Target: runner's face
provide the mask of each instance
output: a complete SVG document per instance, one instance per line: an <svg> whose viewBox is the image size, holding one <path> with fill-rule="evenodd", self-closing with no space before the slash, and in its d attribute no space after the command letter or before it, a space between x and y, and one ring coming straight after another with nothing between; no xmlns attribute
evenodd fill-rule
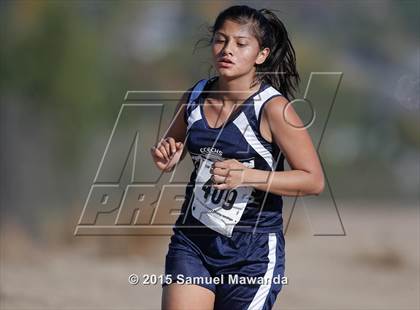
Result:
<svg viewBox="0 0 420 310"><path fill-rule="evenodd" d="M255 68L254 65L261 63L265 60L265 53L266 51L261 54L259 50L259 44L256 38L252 34L250 30L250 24L242 25L232 21L226 20L220 29L215 32L212 44L212 49L213 61L216 69L220 76L233 77L241 76L245 74L255 72ZM234 63L228 63L219 61L225 57Z"/></svg>

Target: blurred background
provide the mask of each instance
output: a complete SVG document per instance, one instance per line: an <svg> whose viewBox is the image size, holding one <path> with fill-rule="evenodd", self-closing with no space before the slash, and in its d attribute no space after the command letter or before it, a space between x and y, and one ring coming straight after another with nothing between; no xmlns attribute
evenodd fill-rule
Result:
<svg viewBox="0 0 420 310"><path fill-rule="evenodd" d="M277 299L275 309L419 309L419 252L420 124L419 91L420 49L419 45L420 5L418 1L67 1L0 1L1 43L0 48L1 174L0 309L160 309L161 285L129 285L127 279L130 274L162 274L170 234L155 236L75 236L74 232L113 127L127 91L162 90L186 90L198 80L209 76L210 60L208 47L194 48L197 40L208 37L207 26L212 24L220 11L234 4L245 4L258 8L273 8L287 28L297 56L297 64L302 81L298 98L303 97L311 72L342 72L342 78L327 76L314 79L308 95L317 111L328 111L337 85L338 90L327 125L317 122L309 130L319 151L328 183L325 192L320 196L299 198L285 197L286 271L289 281ZM192 168L191 158L187 155L180 167L180 180L187 181ZM141 149L146 159L145 166L153 166L149 151L150 144ZM177 101L164 103L170 116ZM136 126L135 119L124 125L128 133ZM158 184L168 184L171 175L164 174ZM170 119L165 117L160 133L164 132ZM305 107L296 107L305 118Z"/></svg>

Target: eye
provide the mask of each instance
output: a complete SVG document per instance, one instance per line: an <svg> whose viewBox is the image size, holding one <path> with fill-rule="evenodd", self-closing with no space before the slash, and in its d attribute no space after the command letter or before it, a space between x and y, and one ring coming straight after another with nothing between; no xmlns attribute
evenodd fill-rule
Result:
<svg viewBox="0 0 420 310"><path fill-rule="evenodd" d="M220 37L216 37L215 39L214 37L214 42L219 43L221 43L225 41L224 39Z"/></svg>
<svg viewBox="0 0 420 310"><path fill-rule="evenodd" d="M238 46L243 47L248 45L245 43L238 43Z"/></svg>

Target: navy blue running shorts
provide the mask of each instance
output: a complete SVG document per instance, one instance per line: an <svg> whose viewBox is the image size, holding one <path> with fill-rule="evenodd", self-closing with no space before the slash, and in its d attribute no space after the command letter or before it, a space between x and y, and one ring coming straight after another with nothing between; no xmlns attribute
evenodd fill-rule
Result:
<svg viewBox="0 0 420 310"><path fill-rule="evenodd" d="M234 231L231 238L225 236L206 228L200 229L200 234L188 233L188 230L179 229L175 226L174 233L171 237L165 263L165 276L171 279L169 283L162 283L162 287L171 283L196 284L211 290L216 294L214 309L271 309L282 287L285 267L285 244L283 232L263 233L258 233Z"/></svg>

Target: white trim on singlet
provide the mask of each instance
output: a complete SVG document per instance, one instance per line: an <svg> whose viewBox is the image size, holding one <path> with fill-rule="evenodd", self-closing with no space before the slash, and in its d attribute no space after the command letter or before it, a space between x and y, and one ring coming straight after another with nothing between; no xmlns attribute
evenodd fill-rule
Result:
<svg viewBox="0 0 420 310"><path fill-rule="evenodd" d="M271 86L270 86L260 93L253 97L255 113L257 121L258 121L260 114L261 109L264 103L270 98L275 95L281 95L281 93L277 90Z"/></svg>
<svg viewBox="0 0 420 310"><path fill-rule="evenodd" d="M188 116L188 121L187 132L195 122L201 119L202 119L200 111L200 107L198 104L197 107L191 112L189 118Z"/></svg>
<svg viewBox="0 0 420 310"><path fill-rule="evenodd" d="M264 275L264 284L260 285L260 286L251 303L247 309L250 310L263 309L264 303L265 305L266 300L271 288L271 284L273 277L275 267L276 263L276 254L277 240L276 233L269 233L268 245L269 249L268 256L269 261L267 267L267 269Z"/></svg>
<svg viewBox="0 0 420 310"><path fill-rule="evenodd" d="M203 90L208 80L206 79L202 79L204 80L199 81L196 85L192 90L187 105L187 112L192 101L196 100ZM197 121L201 119L201 114L199 109L199 105L197 105L195 109L189 114L188 119L188 121L187 132L193 124Z"/></svg>
<svg viewBox="0 0 420 310"><path fill-rule="evenodd" d="M255 134L254 131L249 123L247 117L243 111L234 121L234 123L240 131L243 136L251 147L267 162L272 171L274 168L274 158L270 151L267 150L261 143Z"/></svg>

